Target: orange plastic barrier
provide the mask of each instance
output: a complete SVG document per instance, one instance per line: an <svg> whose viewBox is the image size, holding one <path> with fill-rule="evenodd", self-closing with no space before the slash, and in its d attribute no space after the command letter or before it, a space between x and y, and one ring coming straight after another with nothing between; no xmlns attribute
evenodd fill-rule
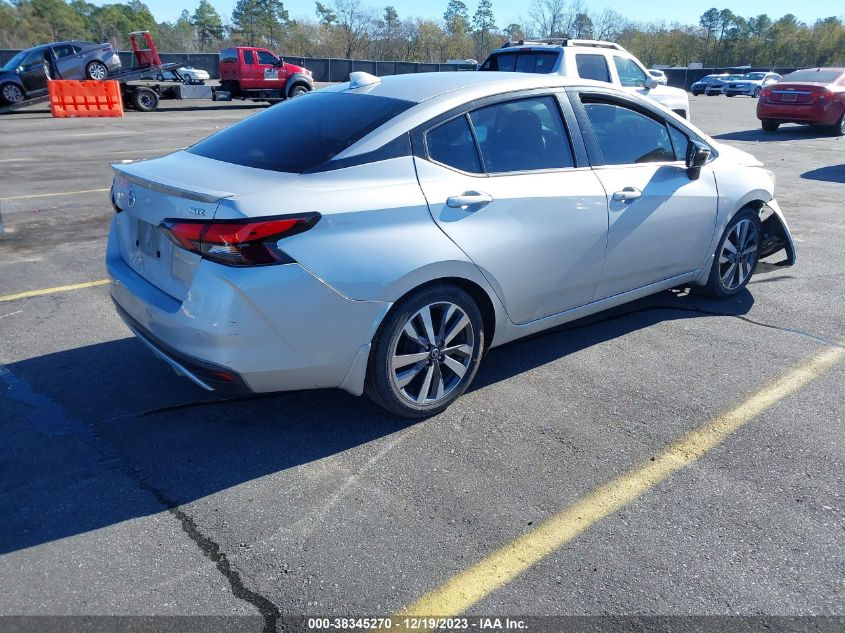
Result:
<svg viewBox="0 0 845 633"><path fill-rule="evenodd" d="M93 81L54 80L48 82L48 86L52 116L57 118L80 117L123 117L123 107L120 86L117 80Z"/></svg>

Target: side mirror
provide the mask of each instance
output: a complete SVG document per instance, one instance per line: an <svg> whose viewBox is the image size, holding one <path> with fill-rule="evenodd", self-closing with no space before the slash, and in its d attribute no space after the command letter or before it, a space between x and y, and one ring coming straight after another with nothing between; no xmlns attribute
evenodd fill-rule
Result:
<svg viewBox="0 0 845 633"><path fill-rule="evenodd" d="M687 147L685 161L688 175L691 181L699 178L702 167L706 164L710 157L711 151L709 147L697 141L690 140Z"/></svg>
<svg viewBox="0 0 845 633"><path fill-rule="evenodd" d="M279 58L273 65L274 67L279 68L284 66L285 64L285 62L283 58Z"/></svg>
<svg viewBox="0 0 845 633"><path fill-rule="evenodd" d="M645 78L644 87L649 90L656 88L659 84L658 80L653 77L649 75Z"/></svg>

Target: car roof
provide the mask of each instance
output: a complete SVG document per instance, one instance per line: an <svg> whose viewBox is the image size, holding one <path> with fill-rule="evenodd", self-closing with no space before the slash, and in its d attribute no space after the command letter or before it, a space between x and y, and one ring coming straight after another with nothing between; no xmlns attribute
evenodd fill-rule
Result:
<svg viewBox="0 0 845 633"><path fill-rule="evenodd" d="M375 150L395 137L451 109L482 98L533 89L571 87L592 87L618 94L631 99L646 101L643 97L625 91L608 83L574 77L566 77L555 73L543 74L488 71L436 72L386 76L377 83L352 89L349 82L321 89L314 94L333 92L377 96L414 102L416 105L395 117L336 156L335 159L343 159ZM697 133L704 134L688 123L684 122Z"/></svg>
<svg viewBox="0 0 845 633"><path fill-rule="evenodd" d="M451 71L406 74L381 77L378 83L352 89L348 82L322 89L331 92L342 92L347 91L353 94L366 94L420 103L452 92L468 90L479 93L478 97L498 93L501 89L510 91L559 86L580 85L609 85L578 78L564 77L557 74L543 74L504 72Z"/></svg>

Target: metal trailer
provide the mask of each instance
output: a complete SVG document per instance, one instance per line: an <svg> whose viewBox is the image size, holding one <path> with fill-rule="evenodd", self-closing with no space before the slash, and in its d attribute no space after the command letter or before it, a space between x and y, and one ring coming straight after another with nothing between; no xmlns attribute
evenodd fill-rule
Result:
<svg viewBox="0 0 845 633"><path fill-rule="evenodd" d="M160 101L166 99L198 99L229 100L229 94L209 86L197 84L177 71L180 64L176 63L163 64L149 32L142 31L129 33L135 62L132 67L119 70L105 79L119 81L124 107L146 112L157 110ZM50 101L46 93L13 104L0 107L0 114L8 113L21 108ZM172 73L177 81L144 81L155 76L161 76L166 72Z"/></svg>

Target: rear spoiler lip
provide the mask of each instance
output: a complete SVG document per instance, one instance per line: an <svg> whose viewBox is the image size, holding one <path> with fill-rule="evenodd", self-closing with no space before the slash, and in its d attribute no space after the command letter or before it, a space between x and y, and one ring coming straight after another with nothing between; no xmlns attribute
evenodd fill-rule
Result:
<svg viewBox="0 0 845 633"><path fill-rule="evenodd" d="M111 167L115 173L138 185L166 194L186 199L209 203L216 203L225 198L233 197L235 193L209 190L204 192L200 192L184 188L184 185L154 180L133 173L127 169L127 165L112 164Z"/></svg>

